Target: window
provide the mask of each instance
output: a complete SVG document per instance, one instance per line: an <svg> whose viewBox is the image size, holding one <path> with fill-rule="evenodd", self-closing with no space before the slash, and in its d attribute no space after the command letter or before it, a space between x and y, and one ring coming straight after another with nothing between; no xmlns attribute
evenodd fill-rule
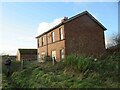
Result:
<svg viewBox="0 0 120 90"><path fill-rule="evenodd" d="M39 48L39 37L37 40L38 46Z"/></svg>
<svg viewBox="0 0 120 90"><path fill-rule="evenodd" d="M44 44L44 37L41 38L42 43L42 47Z"/></svg>
<svg viewBox="0 0 120 90"><path fill-rule="evenodd" d="M41 54L41 58L44 62L45 56L45 52L42 52Z"/></svg>
<svg viewBox="0 0 120 90"><path fill-rule="evenodd" d="M62 28L59 28L60 38L61 41L63 38L63 32Z"/></svg>
<svg viewBox="0 0 120 90"><path fill-rule="evenodd" d="M60 59L64 59L64 49L61 49L60 52Z"/></svg>
<svg viewBox="0 0 120 90"><path fill-rule="evenodd" d="M52 42L55 42L54 33L55 32L50 33L52 34Z"/></svg>
<svg viewBox="0 0 120 90"><path fill-rule="evenodd" d="M40 54L38 52L38 63L40 60Z"/></svg>
<svg viewBox="0 0 120 90"><path fill-rule="evenodd" d="M56 51L54 51L56 50L52 51L52 59L55 59L56 61Z"/></svg>

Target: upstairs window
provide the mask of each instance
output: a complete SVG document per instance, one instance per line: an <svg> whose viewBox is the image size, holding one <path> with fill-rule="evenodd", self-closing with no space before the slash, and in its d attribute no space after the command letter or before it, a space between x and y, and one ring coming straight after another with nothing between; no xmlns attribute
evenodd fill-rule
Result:
<svg viewBox="0 0 120 90"><path fill-rule="evenodd" d="M42 43L41 41L42 47L44 44L44 37L42 37L41 39Z"/></svg>
<svg viewBox="0 0 120 90"><path fill-rule="evenodd" d="M52 34L52 42L55 42L54 33L55 32L50 33Z"/></svg>
<svg viewBox="0 0 120 90"><path fill-rule="evenodd" d="M64 39L63 38L63 32L62 28L59 28L60 40Z"/></svg>

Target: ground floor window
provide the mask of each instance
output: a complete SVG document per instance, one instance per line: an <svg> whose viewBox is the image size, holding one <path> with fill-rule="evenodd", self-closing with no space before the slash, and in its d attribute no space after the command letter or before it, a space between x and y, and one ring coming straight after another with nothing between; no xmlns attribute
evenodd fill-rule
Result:
<svg viewBox="0 0 120 90"><path fill-rule="evenodd" d="M38 52L38 63L40 60L40 54Z"/></svg>
<svg viewBox="0 0 120 90"><path fill-rule="evenodd" d="M61 49L60 52L60 59L64 59L64 49Z"/></svg>
<svg viewBox="0 0 120 90"><path fill-rule="evenodd" d="M56 61L56 51L54 51L56 50L52 51L52 59L55 59Z"/></svg>
<svg viewBox="0 0 120 90"><path fill-rule="evenodd" d="M41 55L41 59L44 60L45 60L45 52L42 52Z"/></svg>

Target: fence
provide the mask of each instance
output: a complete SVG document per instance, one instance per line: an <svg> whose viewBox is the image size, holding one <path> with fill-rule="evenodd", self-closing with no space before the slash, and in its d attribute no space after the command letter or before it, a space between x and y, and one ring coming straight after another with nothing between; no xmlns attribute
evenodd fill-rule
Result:
<svg viewBox="0 0 120 90"><path fill-rule="evenodd" d="M21 69L23 69L31 67L37 67L38 65L38 61L36 60L21 60Z"/></svg>

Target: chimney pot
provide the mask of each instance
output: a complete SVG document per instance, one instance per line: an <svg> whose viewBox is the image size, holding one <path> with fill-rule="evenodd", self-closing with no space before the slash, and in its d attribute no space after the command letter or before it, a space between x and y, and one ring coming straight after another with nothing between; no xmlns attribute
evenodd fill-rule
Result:
<svg viewBox="0 0 120 90"><path fill-rule="evenodd" d="M67 19L68 21L68 17L65 17L60 21L64 23Z"/></svg>

